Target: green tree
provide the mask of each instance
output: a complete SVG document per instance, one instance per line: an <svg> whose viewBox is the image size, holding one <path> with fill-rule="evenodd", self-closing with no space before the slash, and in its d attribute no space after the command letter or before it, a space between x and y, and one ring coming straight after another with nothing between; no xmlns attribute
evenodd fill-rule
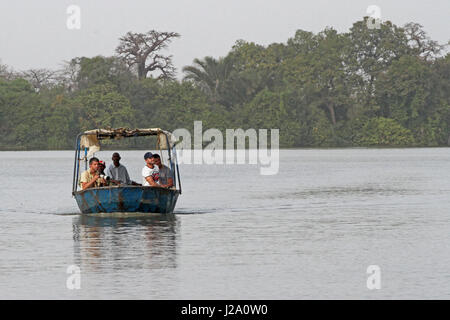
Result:
<svg viewBox="0 0 450 320"><path fill-rule="evenodd" d="M359 138L359 144L363 146L410 146L414 145L414 139L411 131L403 127L399 123L392 119L382 118L373 118L368 120L361 130Z"/></svg>
<svg viewBox="0 0 450 320"><path fill-rule="evenodd" d="M435 72L432 64L423 60L417 56L404 56L392 63L387 72L380 76L376 84L376 98L377 102L380 107L379 115L383 117L392 118L405 127L410 129L414 133L417 143L423 145L438 145L442 139L441 135L446 133L441 132L442 125L441 121L443 109L442 91L440 91L439 84L442 80Z"/></svg>
<svg viewBox="0 0 450 320"><path fill-rule="evenodd" d="M73 86L79 90L83 90L91 87L97 85L105 84L109 83L115 85L119 91L129 90L129 87L136 78L128 69L127 66L123 60L116 57L109 57L97 56L92 58L82 57L72 59L67 68L67 73L70 70L74 70L74 82Z"/></svg>
<svg viewBox="0 0 450 320"><path fill-rule="evenodd" d="M81 130L77 121L75 112L71 106L70 101L64 94L56 94L51 96L51 100L44 104L48 106L48 108L50 113L45 120L46 138L46 144L49 149L71 149L73 148L76 136Z"/></svg>
<svg viewBox="0 0 450 320"><path fill-rule="evenodd" d="M133 127L134 122L134 113L132 108L128 99L116 91L114 86L107 84L102 84L79 92L78 96L72 102L77 111L78 120L80 124L80 129L85 130L110 127L110 128L129 127Z"/></svg>
<svg viewBox="0 0 450 320"><path fill-rule="evenodd" d="M355 23L346 35L350 41L347 50L346 55L347 59L346 63L353 73L360 76L359 90L355 93L362 101L361 103L366 105L368 112L376 108L374 101L375 82L380 74L382 74L393 62L409 52L408 40L403 29L388 21L381 23L379 28L369 28L367 24L369 18L364 16L364 19Z"/></svg>
<svg viewBox="0 0 450 320"><path fill-rule="evenodd" d="M42 116L45 115L45 111L40 104L38 95L34 90L30 83L23 79L18 79L10 81L0 80L0 143L3 147L8 146L14 149L22 149L33 146L32 140L37 143L34 148L42 147L42 143L36 140L42 135Z"/></svg>
<svg viewBox="0 0 450 320"><path fill-rule="evenodd" d="M311 105L327 112L333 133L339 121L345 121L347 118L347 113L350 103L349 97L351 92L348 82L348 71L344 62L343 50L348 45L348 41L346 37L337 33L335 29L327 29L313 37L306 38L312 44L304 43L301 44L314 49L307 54L298 54L294 58L285 60L283 64L284 77L289 85L294 87L305 96L305 100Z"/></svg>
<svg viewBox="0 0 450 320"><path fill-rule="evenodd" d="M233 69L233 64L231 58L222 58L216 59L212 57L206 57L202 60L194 59L193 66L185 66L182 71L186 74L184 78L185 81L191 81L203 92L208 96L210 102L214 104L218 103L222 103L226 104L226 97L225 86Z"/></svg>
<svg viewBox="0 0 450 320"><path fill-rule="evenodd" d="M229 101L226 105L237 107L242 104L250 102L260 91L265 89L274 90L278 89L283 90L282 72L280 70L280 66L287 54L287 49L285 45L280 43L275 43L271 44L266 47L250 42L239 40L233 47L227 57L233 61L234 69L230 76L230 80L226 84L226 96Z"/></svg>

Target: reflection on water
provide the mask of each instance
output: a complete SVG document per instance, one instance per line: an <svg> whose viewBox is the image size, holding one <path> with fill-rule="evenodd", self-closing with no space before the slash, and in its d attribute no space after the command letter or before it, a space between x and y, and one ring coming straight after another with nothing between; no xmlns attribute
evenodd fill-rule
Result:
<svg viewBox="0 0 450 320"><path fill-rule="evenodd" d="M176 267L176 251L177 231L179 224L174 215L150 214L122 214L96 215L81 215L73 218L74 259L77 265L86 270L99 271L131 269L155 269Z"/></svg>

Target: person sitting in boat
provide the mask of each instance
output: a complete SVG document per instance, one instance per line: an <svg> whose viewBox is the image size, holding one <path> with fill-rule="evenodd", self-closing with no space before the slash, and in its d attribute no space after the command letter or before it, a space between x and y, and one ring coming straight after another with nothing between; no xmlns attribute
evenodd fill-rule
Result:
<svg viewBox="0 0 450 320"><path fill-rule="evenodd" d="M101 184L106 184L106 180L100 177L99 168L99 159L95 157L94 157L90 159L89 164L89 169L85 171L81 174L80 183L81 188L84 190L90 188L96 187L100 187L103 185Z"/></svg>
<svg viewBox="0 0 450 320"><path fill-rule="evenodd" d="M153 154L152 158L154 159L154 164L158 167L159 171L159 182L160 186L165 188L169 188L173 187L173 171L168 167L163 164L162 163L159 154Z"/></svg>
<svg viewBox="0 0 450 320"><path fill-rule="evenodd" d="M111 178L111 182L118 185L120 184L131 185L139 185L139 184L131 180L129 176L128 172L125 166L121 164L120 163L121 158L119 153L115 152L114 154L113 152L112 159L113 163L109 165L108 169L106 171L106 175L110 177Z"/></svg>
<svg viewBox="0 0 450 320"><path fill-rule="evenodd" d="M144 154L144 159L146 163L146 165L142 170L143 182L142 186L160 186L159 183L159 169L154 160L153 155L150 151Z"/></svg>
<svg viewBox="0 0 450 320"><path fill-rule="evenodd" d="M100 160L99 159L98 169L99 173L105 175L104 171L106 167L106 165L104 161Z"/></svg>
<svg viewBox="0 0 450 320"><path fill-rule="evenodd" d="M102 183L101 187L102 186L109 186L112 182L110 178L106 173L105 175L105 170L106 166L105 161L99 160L98 171L100 178L104 179L106 182L107 183Z"/></svg>

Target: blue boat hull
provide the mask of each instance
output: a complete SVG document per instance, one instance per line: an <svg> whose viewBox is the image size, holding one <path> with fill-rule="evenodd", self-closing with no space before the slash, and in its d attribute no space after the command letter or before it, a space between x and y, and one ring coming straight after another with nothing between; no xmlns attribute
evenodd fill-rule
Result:
<svg viewBox="0 0 450 320"><path fill-rule="evenodd" d="M82 213L101 213L124 212L141 212L164 213L173 213L179 193L178 189L176 190L154 187L127 186L125 187L112 187L92 188L85 190L75 192L74 195L78 205Z"/></svg>

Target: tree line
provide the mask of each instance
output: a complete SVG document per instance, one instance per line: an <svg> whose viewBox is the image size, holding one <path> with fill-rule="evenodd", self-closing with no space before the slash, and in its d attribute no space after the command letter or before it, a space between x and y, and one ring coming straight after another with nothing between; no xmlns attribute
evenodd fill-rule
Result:
<svg viewBox="0 0 450 320"><path fill-rule="evenodd" d="M237 40L226 56L194 59L192 65L183 67L183 80L177 79L171 56L162 53L179 34L152 30L146 33L129 32L119 39L115 54L111 56L75 57L59 70L35 69L20 72L0 63L0 150L53 149L73 149L76 135L81 131L103 127L159 127L170 130L181 128L192 129L194 120L203 120L203 128L244 128L280 128L280 147L427 146L447 146L450 141L450 54L446 53L446 46L431 39L420 24L410 23L400 27L387 20L375 29L369 28L367 17L354 23L348 32L340 33L331 27L317 33L299 30L284 43L275 43L265 46L242 40ZM131 141L123 147L139 147Z"/></svg>

